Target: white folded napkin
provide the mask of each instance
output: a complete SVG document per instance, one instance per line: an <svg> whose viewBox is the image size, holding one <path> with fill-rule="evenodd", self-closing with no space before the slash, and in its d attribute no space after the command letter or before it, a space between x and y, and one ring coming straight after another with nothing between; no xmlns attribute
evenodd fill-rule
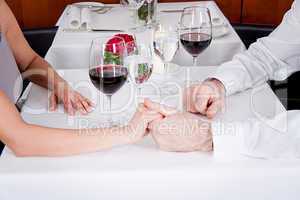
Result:
<svg viewBox="0 0 300 200"><path fill-rule="evenodd" d="M89 8L80 8L76 6L71 5L67 12L66 17L64 28L69 29L74 29L72 30L80 29L87 30L91 29L91 10L90 12Z"/></svg>
<svg viewBox="0 0 300 200"><path fill-rule="evenodd" d="M82 8L81 13L81 29L88 30L92 29L91 28L91 12L89 8Z"/></svg>
<svg viewBox="0 0 300 200"><path fill-rule="evenodd" d="M212 23L213 27L217 27L226 25L226 23L223 18L219 17L216 17L216 16L212 18Z"/></svg>

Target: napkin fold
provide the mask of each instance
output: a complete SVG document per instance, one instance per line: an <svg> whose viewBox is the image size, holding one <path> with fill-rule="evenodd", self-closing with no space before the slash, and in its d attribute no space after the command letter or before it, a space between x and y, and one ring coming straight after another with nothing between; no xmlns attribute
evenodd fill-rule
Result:
<svg viewBox="0 0 300 200"><path fill-rule="evenodd" d="M80 8L76 6L71 5L66 15L66 21L65 19L66 25L65 23L64 28L69 29L75 30L78 29L88 30L91 29L91 12L89 8Z"/></svg>

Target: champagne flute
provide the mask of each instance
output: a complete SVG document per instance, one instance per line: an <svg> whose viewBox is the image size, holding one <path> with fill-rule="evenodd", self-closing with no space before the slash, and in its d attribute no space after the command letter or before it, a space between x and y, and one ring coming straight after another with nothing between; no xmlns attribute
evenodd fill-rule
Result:
<svg viewBox="0 0 300 200"><path fill-rule="evenodd" d="M151 46L152 45L144 44L137 44L134 42L129 42L131 43L127 43L127 51L130 51L129 55L125 58L124 63L124 67L125 65L128 69L130 73L131 80L137 85L138 89L138 96L142 96L142 84L149 80L150 77L152 73L153 67L153 50Z"/></svg>
<svg viewBox="0 0 300 200"><path fill-rule="evenodd" d="M196 66L198 57L204 50L208 48L211 43L212 39L212 24L210 12L208 8L199 6L193 6L184 8L181 18L180 23L180 30L179 28L180 36L180 41L184 48L188 53L192 55L193 59L193 65Z"/></svg>
<svg viewBox="0 0 300 200"><path fill-rule="evenodd" d="M124 40L122 38L118 38L118 42L111 43L107 41L111 40L105 36L101 38L97 38L93 40L91 46L90 51L90 55L89 76L91 81L96 88L107 96L109 103L109 113L108 122L109 126L117 125L113 120L111 115L112 109L112 98L113 94L117 92L126 82L128 74L128 71L126 67L124 67L124 59L126 55L125 44Z"/></svg>

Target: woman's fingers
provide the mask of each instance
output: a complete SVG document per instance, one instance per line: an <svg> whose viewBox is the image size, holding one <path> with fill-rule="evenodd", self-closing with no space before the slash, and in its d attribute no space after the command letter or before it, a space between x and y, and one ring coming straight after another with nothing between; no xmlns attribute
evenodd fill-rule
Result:
<svg viewBox="0 0 300 200"><path fill-rule="evenodd" d="M153 113L153 111L148 110L147 112L146 110L146 115L147 123L150 123L156 120L160 120L164 118L163 115L162 115L159 113Z"/></svg>
<svg viewBox="0 0 300 200"><path fill-rule="evenodd" d="M92 107L94 104L88 99L84 97L80 94L77 92L69 90L66 90L62 97L61 98L64 105L64 108L65 110L68 114L73 115L78 111L82 114L84 115L92 111Z"/></svg>
<svg viewBox="0 0 300 200"><path fill-rule="evenodd" d="M70 115L75 115L75 111L72 104L71 100L69 98L65 98L63 102L65 112L66 112Z"/></svg>
<svg viewBox="0 0 300 200"><path fill-rule="evenodd" d="M138 112L142 115L141 120L146 120L147 124L148 123L159 118L162 118L163 117L160 113L155 111L154 113L153 110L151 110L147 108L146 108L144 104L139 104L138 108Z"/></svg>
<svg viewBox="0 0 300 200"><path fill-rule="evenodd" d="M55 111L57 108L57 102L58 104L57 100L58 101L56 96L54 92L52 92L50 98L50 108L49 106L50 111Z"/></svg>
<svg viewBox="0 0 300 200"><path fill-rule="evenodd" d="M89 105L90 108L95 106L95 105L92 101L87 98L81 96L85 102Z"/></svg>
<svg viewBox="0 0 300 200"><path fill-rule="evenodd" d="M82 96L82 95L77 92L76 93L77 98L81 101L81 103L83 106L86 112L88 112L88 113L92 111L92 107L95 105L87 98Z"/></svg>
<svg viewBox="0 0 300 200"><path fill-rule="evenodd" d="M160 122L164 119L161 115L161 117L154 120L149 123L148 128L150 131L155 130L155 129L158 125L158 124L162 123Z"/></svg>
<svg viewBox="0 0 300 200"><path fill-rule="evenodd" d="M175 114L178 112L176 109L166 106L162 105L158 103L152 102L151 100L147 99L145 99L144 105L150 110L157 112L164 116L167 116Z"/></svg>
<svg viewBox="0 0 300 200"><path fill-rule="evenodd" d="M77 111L78 111L82 114L84 115L88 113L87 112L81 100L80 99L76 99L73 103L72 101L73 108Z"/></svg>

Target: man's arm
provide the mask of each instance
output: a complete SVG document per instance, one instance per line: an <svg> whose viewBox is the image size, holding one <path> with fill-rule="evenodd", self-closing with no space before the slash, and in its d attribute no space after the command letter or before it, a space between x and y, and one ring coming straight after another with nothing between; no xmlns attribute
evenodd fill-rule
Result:
<svg viewBox="0 0 300 200"><path fill-rule="evenodd" d="M299 61L300 53L300 0L295 0L295 1L292 7L286 14L280 26L272 33L267 37L259 39L258 41L250 46L249 50L243 53L236 55L233 60L222 65L213 77L221 81L225 86L227 95L230 95L236 92L242 91L260 84L270 79L279 80L285 79L294 72L300 70L300 65Z"/></svg>
<svg viewBox="0 0 300 200"><path fill-rule="evenodd" d="M188 88L184 99L187 105L188 111L203 114L210 118L214 117L224 104L224 96L245 90L263 83L270 79L279 80L283 80L296 71L300 71L300 0L295 0L292 8L288 11L279 27L267 37L259 39L256 43L252 44L248 50L235 56L233 60L220 66L215 74L208 80L201 84Z"/></svg>
<svg viewBox="0 0 300 200"><path fill-rule="evenodd" d="M268 159L279 158L300 158L300 134L299 129L300 115L300 111L290 111L282 113L274 118L269 120L263 121L256 119L252 119L241 122L214 122L212 126L212 130L214 145L214 153L217 158L226 159L235 158L239 153L251 157Z"/></svg>

